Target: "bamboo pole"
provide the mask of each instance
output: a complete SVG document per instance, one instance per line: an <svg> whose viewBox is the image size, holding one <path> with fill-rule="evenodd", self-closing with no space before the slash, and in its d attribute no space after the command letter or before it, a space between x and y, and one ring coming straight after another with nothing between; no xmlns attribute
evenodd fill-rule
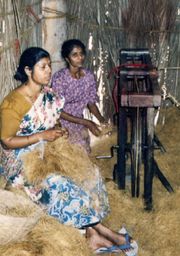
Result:
<svg viewBox="0 0 180 256"><path fill-rule="evenodd" d="M66 16L62 14L66 13L66 1L64 0L55 0L47 1L49 0L44 0L43 3L43 38L42 46L47 50L48 50L51 55L52 61L52 68L53 72L57 71L60 68L64 66L64 63L60 56L60 52L61 46L64 40L66 40Z"/></svg>

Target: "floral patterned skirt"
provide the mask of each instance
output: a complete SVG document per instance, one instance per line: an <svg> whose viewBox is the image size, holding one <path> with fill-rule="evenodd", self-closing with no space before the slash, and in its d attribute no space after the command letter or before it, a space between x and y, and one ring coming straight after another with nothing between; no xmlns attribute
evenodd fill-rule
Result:
<svg viewBox="0 0 180 256"><path fill-rule="evenodd" d="M82 228L85 226L91 225L100 221L108 214L109 210L108 202L106 197L106 201L104 200L103 204L99 205L99 211L98 207L94 207L94 200L92 195L92 197L72 181L72 180L62 176L51 174L44 182L44 186L49 195L49 202L47 205L47 210L50 215L58 219L62 223L67 225L71 225L77 228Z"/></svg>

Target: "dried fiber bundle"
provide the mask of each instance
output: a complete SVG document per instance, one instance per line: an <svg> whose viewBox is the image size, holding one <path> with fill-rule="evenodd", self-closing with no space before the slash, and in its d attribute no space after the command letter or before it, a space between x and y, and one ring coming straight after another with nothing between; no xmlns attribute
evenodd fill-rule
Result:
<svg viewBox="0 0 180 256"><path fill-rule="evenodd" d="M38 223L31 233L31 234L28 235L28 240L32 241L35 244L38 240L38 245L42 245L43 251L42 255L45 256L76 256L76 255L80 256L84 256L84 255L88 256L92 255L85 237L76 229L70 226L64 225L60 223L54 218L48 216L44 216Z"/></svg>
<svg viewBox="0 0 180 256"><path fill-rule="evenodd" d="M113 126L110 124L101 124L100 126L100 130L101 132L100 137L108 135L111 135L113 130Z"/></svg>
<svg viewBox="0 0 180 256"><path fill-rule="evenodd" d="M91 161L88 155L85 150L81 147L77 145L73 144L71 145L67 139L61 137L57 140L53 142L48 142L39 147L33 151L24 155L23 157L24 165L24 175L27 182L41 189L44 185L43 184L43 180L49 175L58 175L65 176L69 178L75 183L79 186L91 197L92 201L92 207L98 211L100 211L103 206L105 201L107 201L106 194L107 193L101 192L105 190L104 184L98 167Z"/></svg>
<svg viewBox="0 0 180 256"><path fill-rule="evenodd" d="M80 256L84 256L84 255L88 256L93 255L89 248L85 238L78 230L74 228L60 223L54 218L47 215L44 215L30 233L27 235L25 240L10 244L2 246L0 244L0 255L3 256L76 256L76 255Z"/></svg>
<svg viewBox="0 0 180 256"><path fill-rule="evenodd" d="M28 233L29 233L36 224L41 216L43 214L41 209L35 205L29 200L24 197L17 194L15 194L9 191L1 190L0 191L0 241L0 245L6 245L4 244L20 241L24 239L27 234Z"/></svg>
<svg viewBox="0 0 180 256"><path fill-rule="evenodd" d="M51 173L55 173L72 178L76 182L81 184L86 180L93 180L94 178L95 172L97 172L97 168L91 161L84 149L77 145L73 144L71 145L68 140L61 137L53 142L48 142L43 145L44 148L38 147L33 151L24 155L23 157L25 176L28 182L35 185L39 185L46 176Z"/></svg>

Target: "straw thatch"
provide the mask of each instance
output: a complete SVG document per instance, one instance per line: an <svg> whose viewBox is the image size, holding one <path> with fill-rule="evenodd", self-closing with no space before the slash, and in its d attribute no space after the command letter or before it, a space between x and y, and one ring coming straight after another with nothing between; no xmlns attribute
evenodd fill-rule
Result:
<svg viewBox="0 0 180 256"><path fill-rule="evenodd" d="M112 68L119 65L119 50L122 48L149 48L153 64L159 69L159 77L160 87L164 86L171 95L180 103L180 93L179 86L180 80L179 71L180 67L179 58L180 52L179 35L180 31L179 29L178 0L116 0L110 1L98 0L100 1L92 0L83 1L81 0L67 0L67 6L68 14L67 18L68 38L80 38L89 47L86 65L93 70L97 78L99 88L100 100L100 108L106 117L112 119L112 114L114 111L111 94L114 83L113 78L109 81L106 77Z"/></svg>
<svg viewBox="0 0 180 256"><path fill-rule="evenodd" d="M27 7L31 7L35 14L39 15L42 11L41 10L41 0L23 0L25 1L18 0L14 0L10 1L0 0L0 63L1 67L0 74L0 103L10 90L18 86L13 77L13 76L17 67L20 54L26 47L31 46L41 46L42 42L41 23L37 21Z"/></svg>
<svg viewBox="0 0 180 256"><path fill-rule="evenodd" d="M161 87L165 87L172 97L178 104L180 101L180 95L179 84L180 80L179 71L179 55L180 51L179 34L179 27L178 0L149 0L145 1L141 0L112 0L114 1L94 0L66 0L67 9L67 13L48 8L48 12L52 14L52 19L60 19L66 16L67 26L67 37L71 38L75 37L81 39L89 49L88 51L86 66L92 69L97 77L100 99L100 108L107 119L112 119L112 115L114 110L111 93L114 83L113 79L109 81L106 76L113 67L119 65L119 51L121 48L138 47L148 47L150 51L153 63L158 67L160 75L159 79ZM43 31L43 24L45 17L42 18L42 0L11 1L1 0L0 3L1 10L0 17L0 44L0 61L2 65L0 72L0 102L9 91L17 85L13 79L13 75L21 52L28 46L42 46L42 33L48 34L48 31ZM60 47L56 49L58 53Z"/></svg>

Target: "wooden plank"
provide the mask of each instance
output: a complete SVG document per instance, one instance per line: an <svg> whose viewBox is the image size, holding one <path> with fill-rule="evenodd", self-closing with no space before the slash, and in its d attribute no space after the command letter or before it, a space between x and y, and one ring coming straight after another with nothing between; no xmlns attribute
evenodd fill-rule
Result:
<svg viewBox="0 0 180 256"><path fill-rule="evenodd" d="M121 97L121 107L155 107L159 106L159 104L161 100L159 96L155 95L139 94L132 93L130 94L122 94Z"/></svg>
<svg viewBox="0 0 180 256"><path fill-rule="evenodd" d="M147 75L140 77L142 76L135 76L135 77L124 74L120 76L120 83L119 85L121 89L119 93L119 98L120 106L125 107L159 107L161 104L161 91L158 83L157 76L151 76Z"/></svg>
<svg viewBox="0 0 180 256"><path fill-rule="evenodd" d="M127 94L122 94L121 96L121 100L120 100L122 108L123 107L156 107L160 106L161 102L161 96L159 95L145 94L129 93Z"/></svg>

